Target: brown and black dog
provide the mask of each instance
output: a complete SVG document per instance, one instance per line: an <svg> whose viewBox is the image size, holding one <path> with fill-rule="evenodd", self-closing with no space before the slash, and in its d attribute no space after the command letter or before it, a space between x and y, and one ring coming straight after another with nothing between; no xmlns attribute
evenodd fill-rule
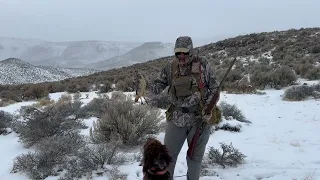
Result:
<svg viewBox="0 0 320 180"><path fill-rule="evenodd" d="M153 138L149 138L146 142L143 147L143 158L142 162L143 168L143 173L144 175L143 180L169 180L170 176L170 174L168 171L168 167L172 160L171 156L169 155L168 150L165 145L164 145L158 140Z"/></svg>

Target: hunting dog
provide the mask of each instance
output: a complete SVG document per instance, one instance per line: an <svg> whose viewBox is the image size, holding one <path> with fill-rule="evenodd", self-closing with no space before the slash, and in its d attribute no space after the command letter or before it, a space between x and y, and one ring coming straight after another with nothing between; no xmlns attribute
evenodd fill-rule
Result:
<svg viewBox="0 0 320 180"><path fill-rule="evenodd" d="M172 160L171 156L169 155L168 150L165 145L164 145L159 141L158 140L153 138L149 138L146 142L143 147L143 157L142 161L143 169L143 173L144 175L143 180L169 180L170 176L170 174L168 171L168 167Z"/></svg>

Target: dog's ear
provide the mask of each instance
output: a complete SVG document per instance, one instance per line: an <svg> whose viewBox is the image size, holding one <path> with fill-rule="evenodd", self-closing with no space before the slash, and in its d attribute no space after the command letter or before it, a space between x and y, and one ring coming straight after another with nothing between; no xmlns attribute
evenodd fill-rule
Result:
<svg viewBox="0 0 320 180"><path fill-rule="evenodd" d="M150 143L150 138L148 138L144 143L143 149L146 149L147 147Z"/></svg>
<svg viewBox="0 0 320 180"><path fill-rule="evenodd" d="M167 152L168 152L168 149L166 145L161 145L162 149Z"/></svg>

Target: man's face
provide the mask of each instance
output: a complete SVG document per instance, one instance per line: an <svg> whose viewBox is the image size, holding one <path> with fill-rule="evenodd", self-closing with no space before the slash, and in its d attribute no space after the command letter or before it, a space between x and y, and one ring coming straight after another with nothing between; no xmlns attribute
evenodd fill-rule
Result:
<svg viewBox="0 0 320 180"><path fill-rule="evenodd" d="M187 58L189 54L188 52L178 52L174 54L178 57L180 63L184 63L183 64L185 63Z"/></svg>

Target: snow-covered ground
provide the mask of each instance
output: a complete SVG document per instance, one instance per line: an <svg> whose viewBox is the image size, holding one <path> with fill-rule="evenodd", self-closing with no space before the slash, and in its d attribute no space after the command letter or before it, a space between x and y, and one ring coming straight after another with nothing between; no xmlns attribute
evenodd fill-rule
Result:
<svg viewBox="0 0 320 180"><path fill-rule="evenodd" d="M255 180L259 179L278 180L313 180L320 179L320 137L319 133L320 123L320 101L312 99L301 102L290 102L284 101L280 98L284 90L265 90L265 95L240 95L222 93L220 101L225 101L230 104L236 104L238 108L242 110L247 119L253 123L249 125L244 125L241 133L233 133L225 131L217 131L211 135L207 148L211 147L220 148L219 142L231 144L246 156L244 164L234 168L227 167L224 169L218 166L212 169L219 176L205 177L201 177L201 180L213 180L217 179L232 180ZM10 174L14 158L19 155L28 151L18 141L17 135L14 132L6 136L0 136L0 142L1 146L0 151L1 156L0 165L0 180L22 180L29 179L25 176L20 174ZM128 173L127 180L142 180L141 172L142 168L137 161L119 167L122 173ZM181 176L174 179L186 179L187 166L185 158L187 147L186 142L179 156L175 172L175 176ZM23 105L29 105L34 102L24 102L0 108L2 110L12 113L19 109ZM85 94L89 94L89 99L82 99L86 104L94 97L98 97L94 91L89 93L82 93L85 98ZM54 93L49 96L56 101L64 93ZM91 118L85 121L87 125L91 125L95 118ZM158 135L159 140L163 142L164 136L163 132ZM58 179L58 177L48 177L49 180ZM97 177L94 179L108 179L105 177ZM88 133L89 129L83 132Z"/></svg>

